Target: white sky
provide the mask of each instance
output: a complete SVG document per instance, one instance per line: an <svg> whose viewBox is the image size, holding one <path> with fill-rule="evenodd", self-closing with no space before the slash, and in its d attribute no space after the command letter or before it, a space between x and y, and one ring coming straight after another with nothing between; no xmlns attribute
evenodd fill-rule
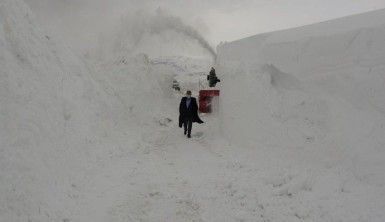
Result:
<svg viewBox="0 0 385 222"><path fill-rule="evenodd" d="M214 45L222 41L231 41L261 33L303 25L378 9L385 8L385 0L26 0L38 14L42 21L62 32L66 34L74 35L85 44L93 38L113 25L122 15L140 10L154 11L159 7L176 16L180 16L186 23L195 27Z"/></svg>
<svg viewBox="0 0 385 222"><path fill-rule="evenodd" d="M385 0L243 0L233 1L223 0L210 2L221 2L221 6L219 7L212 3L208 3L200 5L196 3L202 1L178 1L183 3L173 6L178 10L183 11L183 7L192 8L186 13L191 21L200 20L208 26L210 31L208 36L209 40L216 42L234 40L250 36L259 33L266 32L309 24L317 22L378 9L385 8Z"/></svg>

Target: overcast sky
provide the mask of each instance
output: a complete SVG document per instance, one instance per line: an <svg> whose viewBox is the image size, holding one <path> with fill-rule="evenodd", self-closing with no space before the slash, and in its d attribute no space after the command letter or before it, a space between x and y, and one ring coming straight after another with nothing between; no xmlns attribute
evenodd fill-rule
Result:
<svg viewBox="0 0 385 222"><path fill-rule="evenodd" d="M385 0L26 0L36 12L41 20L65 34L69 32L75 32L79 41L85 42L89 39L95 38L98 34L114 24L124 14L133 13L138 10L154 11L158 8L165 10L176 16L180 16L186 23L195 27L206 37L211 44L215 45L222 41L231 41L260 33L304 25L339 17L385 8Z"/></svg>

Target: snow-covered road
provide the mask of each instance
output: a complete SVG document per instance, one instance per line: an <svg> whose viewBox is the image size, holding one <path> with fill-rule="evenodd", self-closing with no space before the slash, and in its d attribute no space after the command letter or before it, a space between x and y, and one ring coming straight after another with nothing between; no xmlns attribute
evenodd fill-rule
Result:
<svg viewBox="0 0 385 222"><path fill-rule="evenodd" d="M117 146L116 140L122 142L119 148L109 151L110 155L102 155L100 169L95 169L83 187L81 203L78 214L70 220L77 221L232 221L330 221L361 218L368 217L372 212L380 212L383 203L379 197L378 189L368 190L366 182L361 181L348 169L343 166L335 166L316 160L312 150L299 147L262 146L257 144L252 147L243 147L232 143L221 134L218 114L202 116L206 124L193 126L193 139L187 139L176 123L179 98L175 98L168 106L174 108L169 117L172 121L161 119L141 128L135 137L125 139L136 142L125 145L124 138L111 138L111 147ZM379 214L369 216L376 221L380 221L383 215ZM361 202L369 199L373 201L362 208Z"/></svg>
<svg viewBox="0 0 385 222"><path fill-rule="evenodd" d="M360 222L364 221L383 222L385 217L384 137L385 131L384 98L385 10L298 29L263 35L220 45L217 65L221 94L214 114L201 115L206 124L193 126L193 138L187 139L178 125L178 105L182 95L173 91L171 87L174 78L181 82L182 90L190 89L196 94L200 87L198 83L211 64L207 59L176 57L154 59L145 54L132 55L119 51L106 61L83 61L40 29L28 7L20 0L1 0L0 10L0 222L32 222L49 221L72 222L191 222L278 221Z"/></svg>

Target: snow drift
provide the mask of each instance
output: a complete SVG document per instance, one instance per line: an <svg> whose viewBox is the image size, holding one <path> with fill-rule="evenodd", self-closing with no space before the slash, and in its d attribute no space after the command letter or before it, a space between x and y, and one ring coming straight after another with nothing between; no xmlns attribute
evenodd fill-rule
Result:
<svg viewBox="0 0 385 222"><path fill-rule="evenodd" d="M295 29L263 34L219 46L219 58L220 72L230 81L224 81L222 90L224 94L223 120L225 124L248 118L236 119L232 114L242 116L238 111L249 112L246 116L260 124L251 124L257 128L246 133L252 137L256 136L261 138L276 134L268 132L262 132L268 129L278 132L283 130L293 118L297 121L301 118L297 112L301 110L312 109L310 114L315 116L306 118L314 124L302 133L305 142L308 136L323 138L327 135L334 135L330 127L338 125L335 121L347 121L340 125L347 127L341 131L357 139L364 131L373 127L381 132L382 117L385 112L384 90L385 45L383 41L385 34L385 22L381 22L385 16L385 10L370 13ZM360 120L350 115L355 112L364 118ZM255 133L261 125L265 126L261 132ZM310 133L310 128L314 130L318 128L319 132ZM364 127L370 122L374 123L372 127ZM358 121L366 122L352 127ZM338 113L334 108L343 109ZM228 132L229 136L238 134ZM232 127L223 128L231 131ZM240 87L246 91L239 91ZM298 125L297 129L303 128Z"/></svg>
<svg viewBox="0 0 385 222"><path fill-rule="evenodd" d="M99 137L105 133L102 129L106 125L113 126L121 115L110 110L102 101L106 101L105 94L96 87L87 67L76 57L64 47L55 44L49 36L44 34L34 22L32 14L22 1L6 0L0 3L0 103L1 183L1 220L5 221L40 220L62 220L71 201L67 194L71 181L75 181L84 176L81 172L85 167L82 161L87 155L92 143L97 143ZM112 99L109 105L114 103ZM62 209L59 213L56 209Z"/></svg>
<svg viewBox="0 0 385 222"><path fill-rule="evenodd" d="M374 193L384 194L385 177L381 169L385 167L384 137L385 129L385 44L385 9L364 14L308 26L258 35L237 41L223 44L218 47L218 73L222 74L221 117L222 127L224 135L237 144L241 144L259 149L265 147L273 152L291 153L286 155L297 156L299 161L306 160L308 169L316 166L317 171L339 171L342 178L332 181L344 184L343 187L355 187L352 192L364 203L367 197L373 195L373 200L378 206L384 206L383 196L378 198L373 194L365 194L366 190L375 190ZM344 218L351 210L353 219L364 215L367 221L382 221L385 215L371 215L371 211L380 212L380 207L373 209L366 205L359 209L352 203L346 203L334 218ZM312 185L314 187L326 180L324 176L319 176L319 181ZM321 192L332 192L326 188ZM336 200L344 197L334 196Z"/></svg>
<svg viewBox="0 0 385 222"><path fill-rule="evenodd" d="M159 98L163 91L161 86L163 77L157 76L150 77L152 73L143 55L124 61L131 64L123 68L116 64L110 79L97 74L87 66L65 46L55 42L53 38L42 31L36 23L31 12L24 2L19 0L5 0L0 3L0 145L0 178L0 215L1 221L68 221L70 217L87 213L81 211L78 204L80 191L96 168L102 167L101 161L115 146L106 146L115 137L125 138L127 147L136 135L133 129L138 123L134 118L143 119L151 116L151 107L156 107L161 101L142 103L150 98ZM109 83L113 82L113 88Z"/></svg>

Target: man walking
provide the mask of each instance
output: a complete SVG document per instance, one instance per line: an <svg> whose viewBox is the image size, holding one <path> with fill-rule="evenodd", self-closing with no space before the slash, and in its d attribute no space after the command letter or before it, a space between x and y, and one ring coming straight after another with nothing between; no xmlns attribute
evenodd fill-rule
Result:
<svg viewBox="0 0 385 222"><path fill-rule="evenodd" d="M198 113L198 106L196 100L196 98L192 97L191 96L191 92L189 89L186 93L186 97L182 98L180 103L179 110L180 115L179 116L179 127L184 127L184 134L189 138L191 138L192 122L196 122L200 124L204 122L199 118Z"/></svg>

